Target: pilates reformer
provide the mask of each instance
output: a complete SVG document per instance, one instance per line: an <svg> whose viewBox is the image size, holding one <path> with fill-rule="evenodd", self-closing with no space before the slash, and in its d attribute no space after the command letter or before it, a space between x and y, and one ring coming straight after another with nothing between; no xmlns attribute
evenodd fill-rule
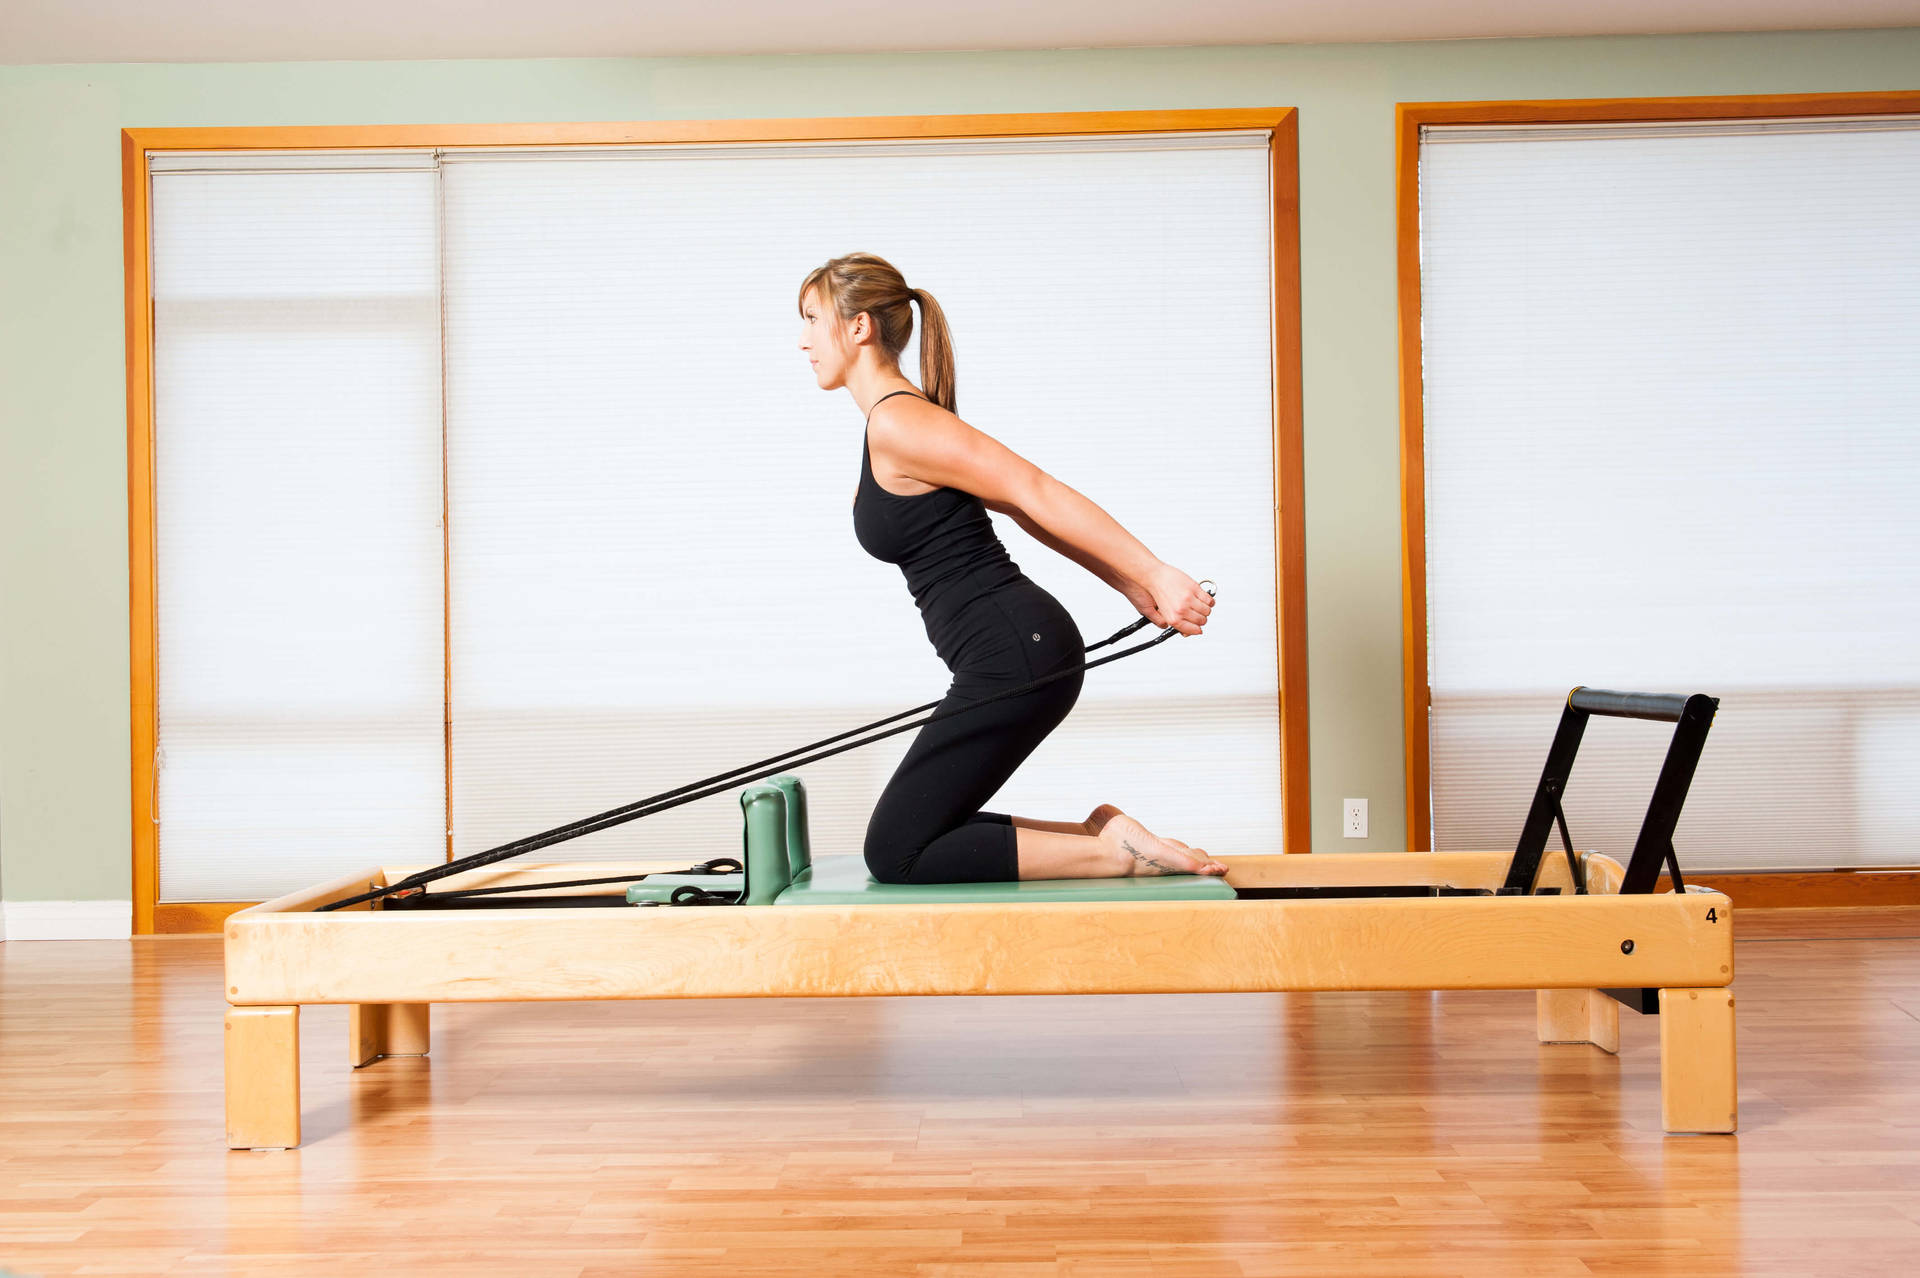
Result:
<svg viewBox="0 0 1920 1278"><path fill-rule="evenodd" d="M1663 1124L1668 1131L1725 1132L1735 1129L1731 906L1726 897L1684 885L1671 841L1717 703L1713 698L1574 689L1569 695L1515 852L1220 855L1228 874L898 886L873 881L859 855L812 857L803 787L790 752L722 775L755 774L741 794L743 854L687 867L595 863L500 867L523 853L741 784L712 778L444 865L369 869L235 913L226 921L228 1143L233 1148L285 1148L299 1144L298 1012L301 1004L348 1004L350 1064L428 1052L431 1003L671 998L1458 989L1536 989L1538 1039L1618 1050L1618 1006L1660 1016ZM1654 719L1677 725L1629 861L1574 850L1560 800L1589 716ZM800 748L808 752L929 706ZM1678 890L1655 893L1663 866ZM1177 631L1087 665L1149 648ZM1545 851L1556 826L1565 858Z"/></svg>

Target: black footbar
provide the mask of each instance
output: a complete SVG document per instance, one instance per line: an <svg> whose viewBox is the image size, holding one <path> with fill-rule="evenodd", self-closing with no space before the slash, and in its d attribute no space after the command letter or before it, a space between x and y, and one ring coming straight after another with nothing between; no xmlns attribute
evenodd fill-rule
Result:
<svg viewBox="0 0 1920 1278"><path fill-rule="evenodd" d="M1618 717L1675 723L1675 731L1656 782L1650 804L1624 872L1619 892L1622 896L1652 894L1664 865L1676 893L1686 893L1672 838L1719 703L1717 698L1704 695L1629 693L1577 687L1571 691L1501 894L1532 893L1551 822L1557 821L1577 892L1586 891L1559 803L1589 716ZM1650 988L1605 989L1601 992L1643 1014L1658 1014L1658 990ZM1631 939L1622 944L1631 953Z"/></svg>
<svg viewBox="0 0 1920 1278"><path fill-rule="evenodd" d="M1570 692L1501 894L1532 893L1550 829L1557 822L1577 893L1585 891L1584 881L1568 835L1561 800L1589 716L1620 717L1675 723L1676 729L1656 782L1652 800L1625 870L1620 894L1651 894L1664 863L1676 891L1686 891L1671 841L1717 708L1718 699L1704 695L1627 693L1577 687Z"/></svg>
<svg viewBox="0 0 1920 1278"><path fill-rule="evenodd" d="M1170 626L1151 640L1084 664L1058 671L1008 690L797 759L792 757L939 706L937 700L731 770L585 818L423 870L391 884L320 906L321 913L384 898L422 908L426 883L498 862L638 819L792 769L1024 693L1054 681L1147 650L1180 633ZM648 876L625 875L618 878L435 894L438 901L533 888L592 885L603 882L634 883ZM1099 642L1086 647L1086 653L1111 645L1151 623L1143 616ZM551 898L555 904L608 904L610 898L592 895ZM723 873L696 867L673 874ZM1200 583L1213 596L1212 582Z"/></svg>

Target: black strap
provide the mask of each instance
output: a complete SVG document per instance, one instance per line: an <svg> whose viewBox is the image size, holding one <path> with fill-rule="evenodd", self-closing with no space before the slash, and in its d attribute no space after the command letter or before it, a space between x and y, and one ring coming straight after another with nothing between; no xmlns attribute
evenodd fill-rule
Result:
<svg viewBox="0 0 1920 1278"><path fill-rule="evenodd" d="M918 397L926 398L922 396L918 396L918 392L906 390L897 390L881 397L874 402L867 415L866 421L870 423L872 412L885 400L901 394L914 394Z"/></svg>
<svg viewBox="0 0 1920 1278"><path fill-rule="evenodd" d="M875 742L900 733L1021 694L1054 681L1149 649L1180 633L1171 626L1151 640L1094 661L1057 671L1024 684L870 736L796 759L791 757L941 705L937 700L788 751L579 820L416 872L393 884L380 887L318 907L320 913L404 892L410 894L429 882L491 864L635 820ZM1144 615L1100 642L1086 647L1086 653L1110 645L1150 623Z"/></svg>

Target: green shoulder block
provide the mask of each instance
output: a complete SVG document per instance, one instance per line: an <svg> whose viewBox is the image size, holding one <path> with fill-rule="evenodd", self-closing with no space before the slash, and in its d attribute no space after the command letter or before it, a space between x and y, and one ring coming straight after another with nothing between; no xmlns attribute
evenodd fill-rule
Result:
<svg viewBox="0 0 1920 1278"><path fill-rule="evenodd" d="M797 879L811 864L810 843L806 797L803 784L797 775L781 774L766 779L764 784L779 788L786 798L787 829L786 848L791 877Z"/></svg>

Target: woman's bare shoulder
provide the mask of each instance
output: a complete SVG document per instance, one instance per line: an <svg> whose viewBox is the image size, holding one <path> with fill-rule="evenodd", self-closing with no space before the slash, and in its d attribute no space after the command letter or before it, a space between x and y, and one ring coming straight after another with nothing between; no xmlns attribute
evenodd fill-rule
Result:
<svg viewBox="0 0 1920 1278"><path fill-rule="evenodd" d="M938 487L955 487L990 502L1012 502L1030 488L1036 468L999 442L941 406L903 395L878 406L869 428L869 447L877 462L903 478ZM897 403L903 408L881 420L885 409Z"/></svg>
<svg viewBox="0 0 1920 1278"><path fill-rule="evenodd" d="M984 434L950 410L916 392L910 395L897 395L876 405L868 422L870 439L882 445L897 448L910 448L927 444L950 446L984 438Z"/></svg>

